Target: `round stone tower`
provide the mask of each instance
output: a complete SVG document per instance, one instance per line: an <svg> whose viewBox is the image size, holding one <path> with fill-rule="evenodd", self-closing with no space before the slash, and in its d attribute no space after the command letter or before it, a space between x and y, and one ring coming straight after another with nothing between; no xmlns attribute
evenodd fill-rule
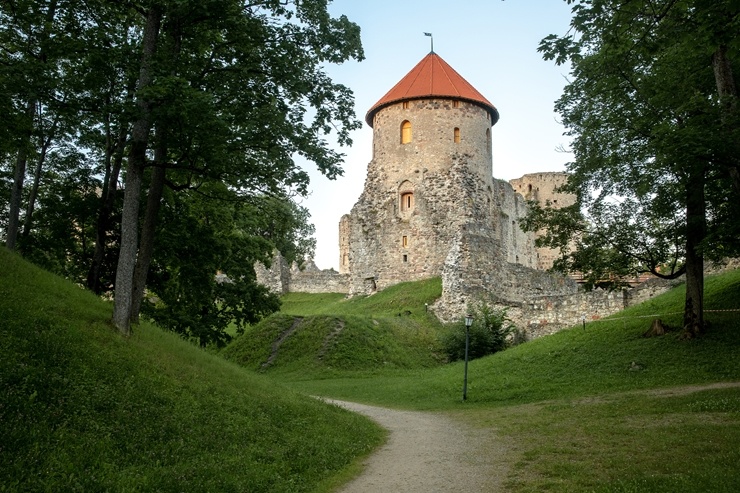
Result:
<svg viewBox="0 0 740 493"><path fill-rule="evenodd" d="M490 219L496 217L491 154L491 128L499 118L496 108L437 54L432 51L367 112L366 121L373 129L373 156L368 168L364 191L348 216L343 217L340 232L340 272L350 274L351 293L367 292L401 282L439 276L455 236L467 230L496 228Z"/></svg>

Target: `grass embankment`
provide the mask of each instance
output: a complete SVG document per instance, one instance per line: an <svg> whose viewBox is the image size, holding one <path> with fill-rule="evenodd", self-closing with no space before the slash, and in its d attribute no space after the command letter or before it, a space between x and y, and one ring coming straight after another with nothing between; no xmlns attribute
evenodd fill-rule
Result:
<svg viewBox="0 0 740 493"><path fill-rule="evenodd" d="M222 355L252 370L267 371L271 374L344 375L348 372L381 372L393 369L415 369L436 367L444 362L438 336L443 327L431 313L426 311L425 303L431 303L441 295L441 280L438 278L420 282L399 284L371 296L346 299L342 294L312 294L292 293L284 296L281 311L249 329L243 337L239 337L223 351Z"/></svg>
<svg viewBox="0 0 740 493"><path fill-rule="evenodd" d="M382 441L383 432L363 418L296 393L212 355L144 322L128 340L117 335L110 326L111 306L96 297L0 248L0 487L0 491L226 491L275 492L324 491L350 470L360 457Z"/></svg>
<svg viewBox="0 0 740 493"><path fill-rule="evenodd" d="M506 490L517 492L556 491L683 492L740 491L740 388L733 385L713 387L711 383L740 381L740 312L706 312L710 330L702 339L681 340L678 329L656 338L642 337L655 314L672 327L680 327L685 290L681 287L609 318L538 339L469 364L468 402L461 403L463 368L461 363L428 368L364 369L358 366L344 372L330 371L317 365L304 366L304 371L275 371L270 373L302 392L393 407L442 411L479 428L493 429L509 447L506 456L492 455L491 460L511 463ZM740 269L726 274L706 279L706 310L740 309ZM374 319L402 308L376 295L357 304L373 301L385 303L365 310L365 318ZM285 308L295 317L311 305L312 295L302 295L300 306L289 298ZM323 301L321 311L337 320L345 317L344 307L350 305L334 301L329 310ZM411 285L402 292L416 292Z"/></svg>

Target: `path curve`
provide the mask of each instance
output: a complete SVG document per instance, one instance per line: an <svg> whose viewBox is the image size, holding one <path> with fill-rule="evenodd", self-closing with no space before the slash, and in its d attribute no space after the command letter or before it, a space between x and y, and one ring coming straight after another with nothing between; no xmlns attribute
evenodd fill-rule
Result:
<svg viewBox="0 0 740 493"><path fill-rule="evenodd" d="M504 461L506 448L491 430L474 429L441 414L410 411L401 411L342 401L325 399L326 401L367 416L389 431L388 442L366 459L363 473L340 489L340 493L371 493L376 492L425 493L472 491L500 492L509 467Z"/></svg>

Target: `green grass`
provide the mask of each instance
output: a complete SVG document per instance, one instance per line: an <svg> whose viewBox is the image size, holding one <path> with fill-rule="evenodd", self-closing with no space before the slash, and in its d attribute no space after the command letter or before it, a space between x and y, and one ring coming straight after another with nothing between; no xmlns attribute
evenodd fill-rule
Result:
<svg viewBox="0 0 740 493"><path fill-rule="evenodd" d="M438 366L444 361L439 336L442 326L432 314L426 311L424 304L433 302L441 293L441 282L439 278L421 282L400 284L371 296L346 299L343 295L290 293L284 297L281 311L248 329L220 353L225 357L253 370L287 374L335 375L355 371L373 372L394 369L428 368Z"/></svg>
<svg viewBox="0 0 740 493"><path fill-rule="evenodd" d="M391 407L443 412L474 427L494 431L508 447L504 458L491 449L491 459L509 464L505 490L516 492L556 491L561 492L740 492L740 386L712 387L715 382L740 383L740 311L714 311L740 308L740 269L723 275L706 279L706 317L711 326L707 334L696 340L683 340L679 330L685 292L682 287L608 318L576 327L469 363L468 402L461 402L463 365L459 363L423 368L417 365L391 367L354 365L343 371L329 371L295 348L290 357L303 362L268 374L302 392ZM330 319L362 316L364 299L358 300L359 311L338 297L312 309ZM674 330L659 338L642 338L656 314ZM302 308L312 306L311 295L296 295L300 302L287 301L288 320L306 314ZM375 311L389 314L402 309L378 298L375 310L365 310L365 319L376 320ZM374 349L355 343L351 350L368 356ZM310 356L316 354L315 347L302 346ZM402 293L417 292L410 284ZM699 386L689 392L684 386ZM342 352L341 344L333 350Z"/></svg>
<svg viewBox="0 0 740 493"><path fill-rule="evenodd" d="M110 327L111 306L93 295L31 265L6 250L0 249L0 448L0 491L227 491L274 492L326 491L357 468L357 461L383 440L383 432L365 419L299 394L195 347L144 322L128 340L121 337Z"/></svg>

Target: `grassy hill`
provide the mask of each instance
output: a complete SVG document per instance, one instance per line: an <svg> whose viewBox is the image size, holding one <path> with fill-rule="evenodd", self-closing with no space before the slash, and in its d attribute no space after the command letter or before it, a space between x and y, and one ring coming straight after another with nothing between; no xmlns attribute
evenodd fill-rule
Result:
<svg viewBox="0 0 740 493"><path fill-rule="evenodd" d="M426 311L425 303L430 304L441 295L441 280L437 278L419 282L398 284L371 296L346 299L342 294L317 294L291 293L284 296L280 313L266 319L232 342L221 354L225 357L253 370L284 374L299 373L341 374L346 372L428 368L439 366L444 360L439 342L439 332L445 329L432 314Z"/></svg>
<svg viewBox="0 0 740 493"><path fill-rule="evenodd" d="M397 313L410 310L408 328L423 320L422 299L414 299L405 310L399 297L424 291L412 284L366 298L344 301L340 296L296 295L287 296L284 312L275 318L276 328L261 327L243 337L252 340L251 354L262 353L247 364L254 369L271 354L270 344L297 318L314 321L317 334L314 340L292 346L288 334L278 349L274 365L261 370L302 392L391 407L442 412L471 426L495 432L508 451L503 459L492 450L491 456L507 463L506 491L519 492L740 492L740 270L706 279L706 317L711 327L706 335L693 341L679 338L684 296L682 287L613 316L523 344L469 363L468 401L461 402L463 371L462 363L422 365L412 348L422 348L423 344L406 341L403 350L410 355L406 366L394 359L392 364L365 363L363 359L384 347L383 358L391 357L384 343L391 336L369 324L406 320ZM323 364L317 349L337 320L348 320L345 337L334 338L332 348L337 354L356 353L343 366ZM675 329L663 336L650 339L642 336L656 316ZM349 327L370 327L371 336L359 342L357 337L350 337ZM389 330L413 339L414 330L401 332L402 323ZM421 327L417 330L428 340L432 336ZM287 358L301 362L293 367ZM446 330L438 325L431 332Z"/></svg>
<svg viewBox="0 0 740 493"><path fill-rule="evenodd" d="M300 395L189 344L144 322L128 340L117 335L109 324L112 306L70 283L41 270L0 247L0 473L0 491L227 491L276 492L325 491L382 440L383 432L367 420Z"/></svg>

